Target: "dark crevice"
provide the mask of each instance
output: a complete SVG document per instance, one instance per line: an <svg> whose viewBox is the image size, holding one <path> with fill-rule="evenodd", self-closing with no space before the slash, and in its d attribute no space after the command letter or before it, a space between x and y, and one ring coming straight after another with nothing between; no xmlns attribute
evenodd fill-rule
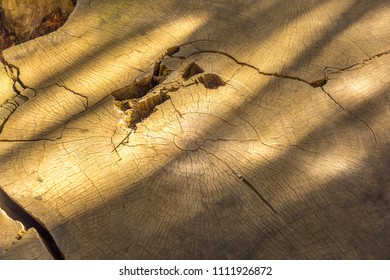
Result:
<svg viewBox="0 0 390 280"><path fill-rule="evenodd" d="M168 93L176 91L183 87L190 86L199 83L203 84L208 89L216 89L227 84L217 74L209 73L202 75L190 83L184 84L179 79L173 82L162 84L173 71L169 69L163 62L168 57L173 57L174 54L180 51L181 46L175 46L166 50L164 54L155 62L152 73L146 76L142 76L136 79L130 84L111 93L115 97L114 105L121 117L121 127L127 130L133 131L137 129L137 124L141 122L151 115L155 111L157 106L170 99ZM181 77L185 82L194 76L205 72L202 68L194 62L185 67ZM172 104L180 117L181 114L172 103Z"/></svg>
<svg viewBox="0 0 390 280"><path fill-rule="evenodd" d="M182 78L186 81L195 75L202 73L204 73L204 70L198 65L194 62L191 63L185 67L184 72L182 76Z"/></svg>
<svg viewBox="0 0 390 280"><path fill-rule="evenodd" d="M59 260L63 260L65 259L63 254L57 245L55 241L52 236L48 230L39 220L35 218L8 196L8 195L0 186L0 206L6 213L11 219L19 221L22 223L26 230L33 228L37 231L47 250L52 255L54 259Z"/></svg>
<svg viewBox="0 0 390 280"><path fill-rule="evenodd" d="M171 72L162 62L167 56L171 56L176 53L180 50L180 46L176 46L166 50L166 52L155 62L152 74L138 78L128 85L112 92L111 95L114 96L116 101L121 101L133 99L138 99L143 97L156 86L162 83L165 79Z"/></svg>
<svg viewBox="0 0 390 280"><path fill-rule="evenodd" d="M169 99L168 92L173 90L166 90L162 88L156 91L156 87L161 84L172 71L168 69L166 65L163 64L164 59L171 56L180 50L180 46L175 46L166 50L166 51L154 64L153 70L151 74L137 79L130 84L111 93L111 95L115 98L114 103L115 108L117 109L121 116L121 121L126 129L135 130L137 125L152 114L156 110L156 106L161 104Z"/></svg>
<svg viewBox="0 0 390 280"><path fill-rule="evenodd" d="M327 79L323 78L325 79L321 79L311 82L310 85L315 88L317 87L321 87L325 85L327 83Z"/></svg>
<svg viewBox="0 0 390 280"><path fill-rule="evenodd" d="M343 106L337 101L333 98L331 94L326 91L323 87L321 87L322 91L337 105L343 110L347 112L353 117L357 120L365 125L370 131L376 144L377 144L377 139L375 134L372 128L363 120L362 119L347 108L346 108Z"/></svg>
<svg viewBox="0 0 390 280"><path fill-rule="evenodd" d="M225 86L226 83L217 75L212 73L209 73L204 75L199 78L200 83L201 83L208 89L218 89L218 87L223 86Z"/></svg>
<svg viewBox="0 0 390 280"><path fill-rule="evenodd" d="M152 91L157 84L153 85L155 75L151 75L116 91L114 91L111 95L115 96L114 105L121 115L121 119L125 126L131 130L135 130L138 123L142 121L155 111L155 107L169 99L167 93L161 90L159 91Z"/></svg>
<svg viewBox="0 0 390 280"><path fill-rule="evenodd" d="M162 62L167 57L172 57L172 55L180 51L180 46L173 46L175 47L168 48L164 54L156 61L154 65L153 74L151 78L151 83L152 87L154 87L162 83L165 79L172 71L173 70L169 70Z"/></svg>
<svg viewBox="0 0 390 280"><path fill-rule="evenodd" d="M141 79L130 84L111 93L112 96L114 96L116 101L122 101L130 99L135 99L140 98L146 95L146 93L150 91L153 88L152 83L152 76L148 76L146 77Z"/></svg>
<svg viewBox="0 0 390 280"><path fill-rule="evenodd" d="M172 56L180 51L181 46L175 46L168 48L165 55L166 56L172 57ZM183 45L185 45L184 43Z"/></svg>

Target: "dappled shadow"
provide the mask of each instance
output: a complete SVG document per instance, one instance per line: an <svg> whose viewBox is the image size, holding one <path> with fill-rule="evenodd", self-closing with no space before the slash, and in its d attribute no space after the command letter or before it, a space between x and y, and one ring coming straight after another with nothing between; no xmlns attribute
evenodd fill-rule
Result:
<svg viewBox="0 0 390 280"><path fill-rule="evenodd" d="M255 162L247 170L237 165L231 167L254 185L276 209L275 214L245 186L230 169L204 150L178 153L165 162L162 168L157 167L149 173L147 178L135 180L115 196L56 225L52 231L67 258L137 258L199 259L316 258L388 258L390 243L387 237L390 216L385 214L388 209L387 173L389 162L382 154L388 154L388 144L375 144L369 136L360 147L366 149L351 168L320 178L320 174L308 174L311 165L321 170L323 157L330 151L337 160L336 154L348 148L348 142L339 147L333 145L338 133L367 129L361 123L345 111L333 116L331 122L321 124L292 146L282 147L278 156L265 166ZM299 69L306 56L314 57L327 42L345 30L367 12L366 6L355 1L356 12L352 18L342 13L342 24L329 29L315 42L319 47L309 48L298 56L285 69ZM262 100L263 95L273 91L280 79L272 78L267 85L253 94L259 99L244 100L236 112L231 112L232 116L248 111L253 104ZM88 117L92 109L88 109L74 117L64 119L62 124L50 127L35 138L42 139L54 129L58 129L68 122ZM97 48L76 63L85 64L108 49L115 46L116 42L112 41ZM172 171L181 169L194 154L194 159L199 159L201 167L190 172ZM147 32L159 25L163 20L134 30L120 39L128 40L140 32ZM226 181L209 181L201 176L205 169L214 174L225 174ZM284 4L279 1L268 7L266 14L271 16ZM365 103L353 111L367 119L377 117L371 114L365 115ZM293 189L301 180L306 183L306 189L302 191ZM60 71L65 75L73 75L72 64ZM199 29L192 33L207 34L207 22ZM55 75L48 75L38 86L47 84ZM18 143L15 149L25 149L26 143ZM316 146L319 141L330 144L326 147ZM295 16L303 14L307 11L303 6ZM226 29L213 36L223 38ZM251 47L255 48L257 42L248 40ZM253 19L262 15L264 11L253 15ZM376 96L385 96L386 88ZM228 42L234 45L243 42ZM266 135L262 140L267 144ZM218 18L216 11L212 16ZM103 104L97 103L95 109ZM332 106L338 107L329 100Z"/></svg>

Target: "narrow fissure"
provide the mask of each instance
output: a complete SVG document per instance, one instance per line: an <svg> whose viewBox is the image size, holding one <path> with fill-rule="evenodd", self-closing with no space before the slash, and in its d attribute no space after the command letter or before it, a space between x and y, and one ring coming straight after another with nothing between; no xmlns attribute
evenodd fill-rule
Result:
<svg viewBox="0 0 390 280"><path fill-rule="evenodd" d="M239 61L234 57L226 52L214 50L201 50L194 52L186 57L177 57L182 59L186 59L197 54L206 53L213 53L223 55L231 59L239 65L245 66L251 68L255 70L260 74L266 76L271 76L299 81L307 84L314 88L320 87L324 86L327 82L330 74L337 72L341 72L351 70L358 66L364 67L365 63L370 61L381 56L390 54L389 50L385 51L363 60L362 62L354 64L345 68L341 69L330 67L325 67L324 72L324 78L309 82L301 78L295 76L285 75L277 73L269 73L261 71L260 69L254 66L244 62Z"/></svg>
<svg viewBox="0 0 390 280"><path fill-rule="evenodd" d="M363 60L362 62L356 63L345 68L339 69L341 68L330 67L328 66L324 68L324 71L325 75L327 78L328 80L328 76L334 73L337 73L345 71L351 71L356 69L360 69L365 66L367 62L371 61L376 58L378 58L382 56L390 54L390 50L389 50L382 52L372 56L368 58Z"/></svg>
<svg viewBox="0 0 390 280"><path fill-rule="evenodd" d="M209 152L206 150L200 147L199 149L207 153L208 154L213 156L222 163L241 181L264 203L274 214L277 214L276 210L272 207L272 206L256 188L247 180L241 175L238 173L224 161L214 154Z"/></svg>
<svg viewBox="0 0 390 280"><path fill-rule="evenodd" d="M270 210L275 214L277 214L277 213L270 203L266 200L256 188L247 180L242 176L234 171L233 171L235 175L238 178L245 184L261 199L265 205L267 205Z"/></svg>
<svg viewBox="0 0 390 280"><path fill-rule="evenodd" d="M333 98L331 94L326 91L323 87L321 87L322 91L337 105L343 110L347 112L353 117L357 120L364 124L370 131L376 144L377 144L377 139L375 134L372 128L363 120L348 109L343 106L337 101Z"/></svg>
<svg viewBox="0 0 390 280"><path fill-rule="evenodd" d="M22 223L26 230L33 228L37 231L47 250L52 255L54 259L59 260L64 260L65 258L52 236L48 230L39 220L35 218L24 209L11 198L8 195L0 186L0 206L2 210L6 212L6 213L11 219L19 221Z"/></svg>
<svg viewBox="0 0 390 280"><path fill-rule="evenodd" d="M233 60L236 64L244 66L251 68L255 70L260 74L266 76L271 76L299 81L309 85L314 88L323 86L327 83L327 79L325 75L323 79L321 79L310 82L298 77L280 74L278 73L269 73L261 71L260 69L254 66L244 62L239 61L231 55L227 53L222 51L212 50L202 50L193 53L187 56L182 58L187 59L192 56L197 54L208 53L213 53L222 55L227 57Z"/></svg>
<svg viewBox="0 0 390 280"><path fill-rule="evenodd" d="M54 84L57 86L63 88L68 91L74 94L75 95L79 96L85 99L86 103L85 105L84 103L85 108L87 109L89 106L89 102L88 97L69 88L64 85L63 85L56 83Z"/></svg>

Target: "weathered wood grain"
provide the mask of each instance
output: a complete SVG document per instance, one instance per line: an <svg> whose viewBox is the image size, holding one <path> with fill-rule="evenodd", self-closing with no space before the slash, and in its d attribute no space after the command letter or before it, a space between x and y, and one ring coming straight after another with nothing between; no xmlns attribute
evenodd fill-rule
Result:
<svg viewBox="0 0 390 280"><path fill-rule="evenodd" d="M0 245L0 254L2 254L6 251L10 249L9 248L13 246L13 242L15 242L20 236L23 231L23 226L19 223L11 219L5 214L3 210L0 210L0 232L2 237Z"/></svg>
<svg viewBox="0 0 390 280"><path fill-rule="evenodd" d="M29 98L9 116L0 135L0 186L49 230L66 259L330 259L334 258L377 259L390 258L389 169L389 140L390 34L389 1L253 1L159 1L80 1L66 24L55 32L4 51L5 62L19 71L19 78L26 87L21 93Z"/></svg>
<svg viewBox="0 0 390 280"><path fill-rule="evenodd" d="M4 253L0 255L0 260L16 260L20 259L29 260L52 260L53 258L48 252L45 248L41 241L39 236L33 227L23 234L22 238L19 240L10 248Z"/></svg>

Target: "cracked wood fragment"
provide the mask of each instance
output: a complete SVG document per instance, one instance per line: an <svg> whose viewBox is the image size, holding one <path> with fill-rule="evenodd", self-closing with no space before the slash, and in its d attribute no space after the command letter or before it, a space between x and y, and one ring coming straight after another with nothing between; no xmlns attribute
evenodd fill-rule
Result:
<svg viewBox="0 0 390 280"><path fill-rule="evenodd" d="M16 240L21 240L26 235L26 230L30 231L29 240L28 242L24 242L24 244L34 243L34 235L40 239L42 244L38 248L42 246L45 247L44 251L47 251L46 254L50 254L52 256L49 258L60 259L65 259L62 253L59 249L53 238L50 233L42 223L40 222L14 201L11 198L1 187L0 189L0 205L1 209L5 211L9 217L22 223L23 225L23 230L19 231L16 236ZM22 250L24 250L23 246L21 246ZM31 246L36 247L36 244Z"/></svg>
<svg viewBox="0 0 390 280"><path fill-rule="evenodd" d="M7 216L5 212L0 208L0 234L2 238L1 237L0 246L0 256L11 248L16 241L19 235L24 229L21 223L13 220Z"/></svg>
<svg viewBox="0 0 390 280"><path fill-rule="evenodd" d="M170 0L160 1L158 6L152 1L97 1L79 0L73 14L63 27L52 33L4 51L4 58L14 76L12 83L28 100L16 108L10 99L3 107L9 113L0 135L0 184L13 200L45 226L67 259L386 259L390 257L389 166L389 75L390 7L385 1L291 1L287 14L285 2L254 1L244 6L237 1L212 1L207 6L196 0L182 5Z"/></svg>
<svg viewBox="0 0 390 280"><path fill-rule="evenodd" d="M34 228L32 228L22 235L24 236L18 240L11 248L2 254L0 254L0 260L14 260L18 259L29 260L53 260L53 258L44 246L39 236Z"/></svg>
<svg viewBox="0 0 390 280"><path fill-rule="evenodd" d="M0 234L1 238L0 245L0 260L4 260L9 259L9 260L22 259L52 259L51 255L47 251L44 246L37 234L37 232L33 228L26 231L24 227L20 222L12 220L0 207Z"/></svg>

